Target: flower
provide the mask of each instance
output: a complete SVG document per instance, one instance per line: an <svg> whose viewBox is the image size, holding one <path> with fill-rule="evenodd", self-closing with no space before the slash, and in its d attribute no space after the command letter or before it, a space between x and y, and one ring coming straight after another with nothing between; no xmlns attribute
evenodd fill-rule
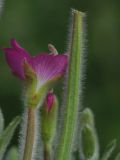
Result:
<svg viewBox="0 0 120 160"><path fill-rule="evenodd" d="M46 96L47 92L51 87L51 84L54 84L55 81L64 75L65 72L67 67L68 57L66 54L58 55L57 51L53 45L49 44L48 47L50 51L50 54L46 53L42 53L35 56L30 56L30 54L24 49L19 45L15 39L12 39L11 42L11 48L4 48L3 50L5 54L6 60L12 71L14 75L15 75L25 82L24 93L25 99L24 97L24 102L25 106L32 107L37 107L41 106Z"/></svg>
<svg viewBox="0 0 120 160"><path fill-rule="evenodd" d="M15 39L13 39L12 38L11 43L12 48L4 48L3 50L5 53L5 55L7 62L11 69L14 75L18 76L20 79L24 80L27 78L26 73L29 72L33 74L37 79L37 83L38 87L39 87L49 81L54 80L62 76L64 73L66 69L67 65L67 59L68 59L66 54L59 55L55 53L46 54L48 53L42 53L35 56L30 56L30 54L24 49L19 45ZM52 47L53 48L53 53L55 51L56 52L55 48L51 45L49 45L50 51L52 51Z"/></svg>

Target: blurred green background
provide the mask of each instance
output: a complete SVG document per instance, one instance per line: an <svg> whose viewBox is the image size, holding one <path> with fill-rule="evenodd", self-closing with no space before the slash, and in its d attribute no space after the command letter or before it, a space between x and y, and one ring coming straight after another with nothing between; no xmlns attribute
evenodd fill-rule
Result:
<svg viewBox="0 0 120 160"><path fill-rule="evenodd" d="M26 48L31 54L35 54L44 51L48 51L47 46L48 43L51 43L55 45L59 52L63 52L66 50L69 25L70 17L70 9L73 8L83 11L87 12L87 35L86 39L88 40L86 47L87 53L86 72L86 78L84 86L83 99L83 107L90 107L94 111L96 120L96 126L98 133L100 139L101 151L103 151L106 145L111 139L116 138L118 141L118 150L120 150L120 1L112 0L105 1L105 0L59 0L6 0L2 16L0 20L0 47L8 47L10 38L16 38L24 48ZM5 62L4 57L0 50L0 105L4 113L6 120L6 124L16 115L21 114L23 110L22 104L21 91L22 91L20 83L18 79L11 75L10 71L7 66Z"/></svg>

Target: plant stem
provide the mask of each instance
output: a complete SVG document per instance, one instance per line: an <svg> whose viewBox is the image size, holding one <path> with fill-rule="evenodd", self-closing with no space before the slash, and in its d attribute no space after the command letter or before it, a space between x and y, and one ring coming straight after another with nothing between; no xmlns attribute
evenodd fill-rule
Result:
<svg viewBox="0 0 120 160"><path fill-rule="evenodd" d="M78 119L79 105L79 101L80 97L79 96L80 92L81 72L81 55L83 47L83 35L82 37L83 31L83 16L84 14L76 10L74 10L72 11L73 17L71 34L72 33L70 41L71 41L70 48L67 52L70 53L69 65L68 72L67 92L66 95L67 95L66 100L66 109L64 116L65 116L64 119L63 127L60 139L60 144L58 145L57 156L57 160L71 160L71 156L72 148L74 141L77 123Z"/></svg>
<svg viewBox="0 0 120 160"><path fill-rule="evenodd" d="M28 116L27 123L27 129L25 146L23 158L23 160L32 160L33 147L35 134L35 109L33 108L28 108L28 113L27 111Z"/></svg>

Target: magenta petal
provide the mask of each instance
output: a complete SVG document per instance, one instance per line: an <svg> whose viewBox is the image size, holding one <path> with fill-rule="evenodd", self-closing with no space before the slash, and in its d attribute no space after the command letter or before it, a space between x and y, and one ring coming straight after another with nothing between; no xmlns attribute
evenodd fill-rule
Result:
<svg viewBox="0 0 120 160"><path fill-rule="evenodd" d="M41 83L45 83L47 81L51 80L55 78L63 75L65 71L67 66L68 56L64 54L62 55L46 54L42 54L38 55L32 58L32 64L34 69L36 73L38 78L40 79Z"/></svg>
<svg viewBox="0 0 120 160"><path fill-rule="evenodd" d="M25 49L24 49L19 45L15 39L13 39L12 38L11 43L12 48L4 48L3 50L5 53L5 55L7 62L11 69L13 73L19 77L19 78L23 79L25 78L24 71L24 64L23 66L24 61L27 61L30 65L36 74L36 75L38 79L38 86L56 78L61 77L64 73L66 69L68 60L68 56L64 54L63 55L47 54L43 53L33 57L30 57L30 56Z"/></svg>
<svg viewBox="0 0 120 160"><path fill-rule="evenodd" d="M13 48L4 48L3 50L5 53L5 55L7 62L11 69L13 73L19 77L19 78L23 79L25 78L24 76L23 61L25 60L29 60L30 58L29 54L22 48L21 48L15 40L11 40L11 44Z"/></svg>
<svg viewBox="0 0 120 160"><path fill-rule="evenodd" d="M11 43L11 45L13 48L14 49L20 53L26 56L27 57L29 57L29 53L27 53L27 51L19 45L15 39L12 39L10 43Z"/></svg>

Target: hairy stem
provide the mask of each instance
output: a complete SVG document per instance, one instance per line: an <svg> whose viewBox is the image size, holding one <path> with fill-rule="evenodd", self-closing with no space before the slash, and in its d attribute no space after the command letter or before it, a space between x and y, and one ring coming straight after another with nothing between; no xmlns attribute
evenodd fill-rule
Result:
<svg viewBox="0 0 120 160"><path fill-rule="evenodd" d="M28 116L27 123L27 132L26 130L27 133L26 134L25 147L24 151L23 160L32 160L33 147L35 135L35 109L33 108L28 108L28 113L27 111Z"/></svg>
<svg viewBox="0 0 120 160"><path fill-rule="evenodd" d="M68 51L68 53L70 53L69 65L68 72L67 91L66 104L66 110L64 116L64 122L60 140L60 143L58 147L57 154L57 160L71 160L71 156L72 148L75 136L75 134L78 118L79 102L80 85L81 75L81 54L83 47L83 36L82 38L83 30L83 16L84 14L76 10L72 10L73 18L71 32L71 37L70 41L71 41L70 47Z"/></svg>

